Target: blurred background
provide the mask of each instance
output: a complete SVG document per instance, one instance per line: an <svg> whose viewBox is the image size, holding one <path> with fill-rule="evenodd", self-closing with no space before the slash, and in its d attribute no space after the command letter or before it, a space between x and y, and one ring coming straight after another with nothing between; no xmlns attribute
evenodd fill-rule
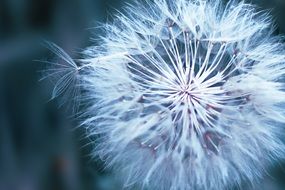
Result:
<svg viewBox="0 0 285 190"><path fill-rule="evenodd" d="M55 43L64 49L71 57L76 58L80 57L79 52L94 43L91 39L100 34L95 28L99 22L105 22L111 19L111 16L115 9L119 9L128 0L0 0L0 190L118 190L123 189L110 173L103 171L103 164L98 160L92 159L90 155L92 148L89 140L85 138L85 132L83 128L75 128L78 124L63 108L59 108L56 101L48 101L51 95L52 85L39 82L40 72L46 66L33 60L47 59L51 57L51 52L41 45L41 40L44 39ZM261 10L269 8L276 21L276 33L285 35L285 0L250 0L259 5ZM285 163L280 163L270 170L267 178L255 189L268 190L285 190ZM253 189L246 186L242 189Z"/></svg>

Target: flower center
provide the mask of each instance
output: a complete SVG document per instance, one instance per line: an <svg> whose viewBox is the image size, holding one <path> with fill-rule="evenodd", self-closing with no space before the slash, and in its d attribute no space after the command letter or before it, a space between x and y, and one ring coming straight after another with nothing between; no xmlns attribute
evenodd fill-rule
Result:
<svg viewBox="0 0 285 190"><path fill-rule="evenodd" d="M228 78L236 74L237 70L236 64L237 56L228 54L228 43L216 43L209 40L201 40L194 38L187 31L179 30L178 25L174 32L173 25L167 26L163 32L169 34L158 36L157 44L151 46L148 51L141 50L139 54L128 56L129 60L128 67L133 78L139 86L144 88L143 101L140 99L143 109L142 113L143 117L149 116L149 120L153 119L155 124L150 123L151 127L149 136L138 137L141 146L145 146L155 151L160 147L164 147L164 149L185 149L183 153L187 158L190 154L198 153L202 147L208 153L213 153L218 154L220 143L224 137L220 132L219 120L222 116L224 111L230 106L231 102L234 98L229 96L227 91L223 87ZM185 142L191 143L195 143L195 150L185 147ZM157 133L152 133L152 131L157 131Z"/></svg>

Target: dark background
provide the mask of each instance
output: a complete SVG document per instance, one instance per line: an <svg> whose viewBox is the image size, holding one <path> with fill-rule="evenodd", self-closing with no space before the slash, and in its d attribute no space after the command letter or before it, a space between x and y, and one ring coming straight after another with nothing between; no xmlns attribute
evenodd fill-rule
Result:
<svg viewBox="0 0 285 190"><path fill-rule="evenodd" d="M74 128L78 125L63 108L59 108L56 101L49 101L53 85L39 81L40 76L39 71L44 69L44 65L33 60L46 59L51 56L51 52L41 45L41 39L49 40L57 44L74 58L80 57L79 53L86 47L94 44L91 39L100 33L95 28L99 22L105 22L111 20L111 16L115 9L120 9L124 2L132 2L124 0L0 0L0 190L116 190L121 188L111 174L103 171L103 164L98 160L92 159L90 155L92 148L89 140L85 136L84 128ZM259 5L261 10L269 9L276 20L276 34L285 34L285 0L252 0ZM285 190L285 164L280 163L269 171L269 176L255 189L274 190ZM245 187L241 189L253 189Z"/></svg>

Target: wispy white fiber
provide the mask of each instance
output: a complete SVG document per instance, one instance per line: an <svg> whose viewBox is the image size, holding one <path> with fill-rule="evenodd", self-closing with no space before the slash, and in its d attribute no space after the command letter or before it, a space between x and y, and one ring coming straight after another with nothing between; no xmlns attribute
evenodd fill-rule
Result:
<svg viewBox="0 0 285 190"><path fill-rule="evenodd" d="M216 0L156 0L134 3L126 6L125 11L119 12L112 23L104 25L104 33L98 46L87 49L81 66L74 66L73 60L66 60L79 71L78 79L85 93L77 99L84 99L88 106L83 124L88 130L88 135L96 137L94 155L100 157L118 176L122 177L126 188L137 186L148 189L197 190L218 190L230 188L245 182L254 183L264 175L269 165L284 157L284 145L281 141L285 120L285 93L284 89L285 59L285 50L281 37L272 35L274 28L267 13L256 11L254 6L243 2L231 1L225 5Z"/></svg>

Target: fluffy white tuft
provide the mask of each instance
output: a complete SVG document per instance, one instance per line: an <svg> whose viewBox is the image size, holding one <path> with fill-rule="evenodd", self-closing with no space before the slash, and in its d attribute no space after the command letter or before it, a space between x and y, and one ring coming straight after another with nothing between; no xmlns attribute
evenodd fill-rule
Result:
<svg viewBox="0 0 285 190"><path fill-rule="evenodd" d="M87 95L89 108L87 112L88 117L84 122L91 136L97 136L95 155L99 156L125 180L125 187L136 185L152 189L197 189L218 190L240 184L244 181L253 182L264 174L267 166L273 162L284 157L284 145L280 140L285 120L284 104L285 100L284 84L285 64L285 51L280 37L273 37L270 17L265 13L256 11L252 5L241 2L232 1L224 6L216 0L156 0L155 2L135 3L126 7L125 13L119 13L112 24L104 25L106 35L101 38L100 46L89 48L83 61L84 65L77 68L83 71L81 77L82 85Z"/></svg>

